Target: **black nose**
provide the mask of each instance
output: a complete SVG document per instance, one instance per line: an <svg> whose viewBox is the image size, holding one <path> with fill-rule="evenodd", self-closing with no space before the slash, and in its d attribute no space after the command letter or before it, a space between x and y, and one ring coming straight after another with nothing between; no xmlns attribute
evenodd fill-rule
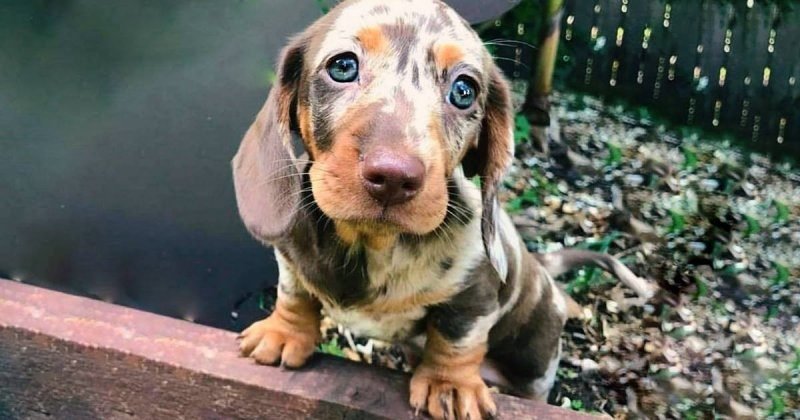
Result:
<svg viewBox="0 0 800 420"><path fill-rule="evenodd" d="M386 206L405 203L413 198L420 190L424 182L425 168L420 159L400 152L384 149L370 151L364 158L362 169L362 176L364 187L371 196Z"/></svg>

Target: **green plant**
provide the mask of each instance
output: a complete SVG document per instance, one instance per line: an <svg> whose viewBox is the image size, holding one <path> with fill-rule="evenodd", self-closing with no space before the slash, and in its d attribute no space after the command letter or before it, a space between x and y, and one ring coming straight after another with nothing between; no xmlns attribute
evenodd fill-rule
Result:
<svg viewBox="0 0 800 420"><path fill-rule="evenodd" d="M330 5L329 7L327 0L316 0L317 3L320 10L323 14L327 14L330 9Z"/></svg>
<svg viewBox="0 0 800 420"><path fill-rule="evenodd" d="M790 271L789 273L789 268L777 262L772 262L773 266L776 271L776 275L772 279L772 284L776 286L781 286L786 285L789 281Z"/></svg>
<svg viewBox="0 0 800 420"><path fill-rule="evenodd" d="M684 157L684 161L682 167L682 169L689 171L693 170L697 167L698 163L698 158L696 152L692 148L684 145L681 149Z"/></svg>
<svg viewBox="0 0 800 420"><path fill-rule="evenodd" d="M776 388L770 395L771 405L769 409L769 415L778 417L784 414L786 410L786 404L784 398L783 392L780 388Z"/></svg>
<svg viewBox="0 0 800 420"><path fill-rule="evenodd" d="M790 212L789 207L785 203L775 200L774 199L773 204L776 210L776 215L774 219L774 223L783 224L789 220Z"/></svg>
<svg viewBox="0 0 800 420"><path fill-rule="evenodd" d="M324 342L319 345L318 350L323 353L340 357L345 357L343 350L336 342L335 339L330 341Z"/></svg>
<svg viewBox="0 0 800 420"><path fill-rule="evenodd" d="M609 143L608 146L609 154L606 160L606 164L609 166L619 166L622 162L623 156L622 149L618 146L614 144Z"/></svg>
<svg viewBox="0 0 800 420"><path fill-rule="evenodd" d="M580 400L571 400L571 401L570 405L572 410L579 411L585 411L584 403Z"/></svg>
<svg viewBox="0 0 800 420"><path fill-rule="evenodd" d="M694 295L694 299L697 300L708 295L708 288L706 280L700 276L696 276L694 277L696 288L696 290Z"/></svg>
<svg viewBox="0 0 800 420"><path fill-rule="evenodd" d="M744 233L743 231L745 237L749 237L761 231L761 226L759 222L755 217L748 215L744 215L746 226Z"/></svg>
<svg viewBox="0 0 800 420"><path fill-rule="evenodd" d="M538 192L533 189L528 189L518 196L511 200L506 204L506 208L509 213L516 213L520 211L529 206L537 206L541 204L541 199Z"/></svg>
<svg viewBox="0 0 800 420"><path fill-rule="evenodd" d="M683 214L675 210L670 210L669 212L671 220L671 224L668 230L669 234L678 234L682 232L685 228L686 223L685 218Z"/></svg>
<svg viewBox="0 0 800 420"><path fill-rule="evenodd" d="M520 144L526 141L530 140L530 134L531 124L525 116L521 114L517 114L515 118L514 137L515 144Z"/></svg>

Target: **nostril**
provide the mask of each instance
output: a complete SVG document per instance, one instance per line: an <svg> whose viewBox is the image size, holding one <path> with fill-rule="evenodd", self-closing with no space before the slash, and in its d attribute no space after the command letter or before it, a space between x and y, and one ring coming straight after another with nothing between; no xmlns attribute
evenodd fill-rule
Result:
<svg viewBox="0 0 800 420"><path fill-rule="evenodd" d="M369 182L376 185L382 185L386 183L386 177L383 175L379 173L368 173L364 175L364 178Z"/></svg>
<svg viewBox="0 0 800 420"><path fill-rule="evenodd" d="M407 191L410 192L415 191L419 189L419 183L414 181L410 181L402 184L402 188Z"/></svg>

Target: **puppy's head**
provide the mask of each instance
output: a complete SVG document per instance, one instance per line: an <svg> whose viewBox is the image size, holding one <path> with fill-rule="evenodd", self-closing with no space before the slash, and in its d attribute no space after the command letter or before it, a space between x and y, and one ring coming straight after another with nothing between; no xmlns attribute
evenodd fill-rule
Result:
<svg viewBox="0 0 800 420"><path fill-rule="evenodd" d="M252 231L277 232L289 225L288 219L298 204L297 198L287 198L299 189L295 167L286 163L293 158L290 147L292 131L298 133L311 159L309 174L314 199L323 212L335 222L340 236L348 242L363 237L391 237L399 233L427 234L442 224L448 208L448 179L462 163L467 176L480 175L482 185L484 243L490 246L494 236L495 190L512 157L512 122L507 85L478 36L463 19L442 2L434 0L347 0L290 42L280 58L277 83L261 113L246 137L234 162L240 212ZM266 214L259 206L280 206ZM262 153L258 163L249 153Z"/></svg>

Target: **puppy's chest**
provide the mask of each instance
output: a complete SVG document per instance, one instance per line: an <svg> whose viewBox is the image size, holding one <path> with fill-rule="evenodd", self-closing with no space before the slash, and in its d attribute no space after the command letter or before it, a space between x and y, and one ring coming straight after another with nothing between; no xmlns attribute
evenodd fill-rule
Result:
<svg viewBox="0 0 800 420"><path fill-rule="evenodd" d="M320 296L325 311L331 318L360 335L388 340L401 340L421 332L423 320L431 307L448 301L461 289L472 258L469 254L457 255L456 250L427 249L425 254L416 248L399 246L384 252L368 251L364 257L366 280L364 296L359 302L345 304Z"/></svg>

